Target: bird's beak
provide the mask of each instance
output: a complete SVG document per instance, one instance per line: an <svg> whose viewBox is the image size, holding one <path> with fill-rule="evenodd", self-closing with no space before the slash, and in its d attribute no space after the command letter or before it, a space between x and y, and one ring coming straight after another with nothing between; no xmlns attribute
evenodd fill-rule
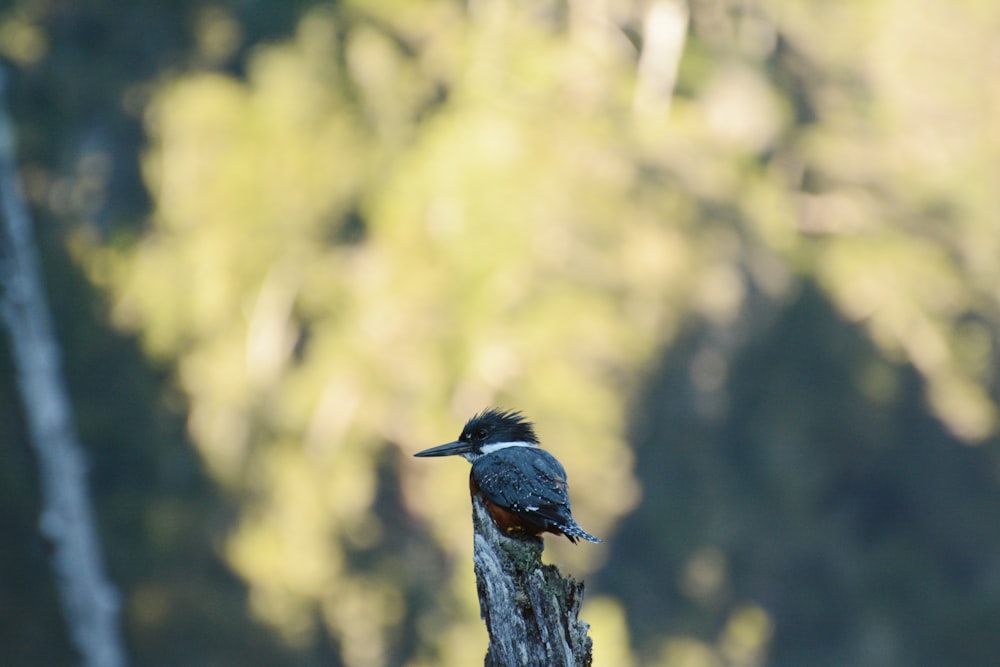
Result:
<svg viewBox="0 0 1000 667"><path fill-rule="evenodd" d="M417 452L414 456L419 457L440 457L454 455L459 455L467 453L471 451L471 447L466 443L459 441L454 441Z"/></svg>

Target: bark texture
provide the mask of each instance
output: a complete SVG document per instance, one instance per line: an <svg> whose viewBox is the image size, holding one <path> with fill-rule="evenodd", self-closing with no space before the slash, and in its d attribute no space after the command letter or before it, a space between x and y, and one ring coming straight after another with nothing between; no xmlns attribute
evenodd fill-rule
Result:
<svg viewBox="0 0 1000 667"><path fill-rule="evenodd" d="M30 438L38 462L42 500L40 528L53 547L53 563L63 610L72 639L86 667L120 667L126 664L118 623L118 595L104 572L96 523L87 489L85 464L60 369L60 357L46 297L42 285L30 217L18 185L13 128L6 107L4 71L0 68L0 317L6 327Z"/></svg>
<svg viewBox="0 0 1000 667"><path fill-rule="evenodd" d="M486 667L586 667L592 664L592 642L587 633L590 625L577 618L584 596L584 584L570 577L564 577L555 566L542 564L541 556L544 545L541 537L512 538L505 535L495 526L481 498L477 495L473 498L474 564L481 611L491 641L484 663Z"/></svg>

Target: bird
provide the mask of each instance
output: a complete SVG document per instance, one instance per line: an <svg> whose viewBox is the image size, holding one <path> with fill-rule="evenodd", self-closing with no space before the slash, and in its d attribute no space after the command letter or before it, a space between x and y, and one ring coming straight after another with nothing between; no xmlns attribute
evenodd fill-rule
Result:
<svg viewBox="0 0 1000 667"><path fill-rule="evenodd" d="M584 531L572 516L565 469L553 455L541 448L532 423L519 412L495 407L486 409L473 416L464 426L458 440L417 452L415 457L437 457L460 455L472 464L470 476L470 495L480 494L494 523L508 536L524 535L537 536L544 532L566 536L574 545L580 539L596 543L603 541Z"/></svg>

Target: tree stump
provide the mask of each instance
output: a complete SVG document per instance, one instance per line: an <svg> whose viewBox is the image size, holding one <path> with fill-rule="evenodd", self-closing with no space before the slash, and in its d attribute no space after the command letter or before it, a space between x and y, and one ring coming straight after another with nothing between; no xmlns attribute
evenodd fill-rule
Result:
<svg viewBox="0 0 1000 667"><path fill-rule="evenodd" d="M586 667L592 664L592 642L588 635L589 624L577 618L584 594L584 584L570 577L564 577L555 566L542 564L541 557L544 545L541 537L510 537L502 533L493 522L481 497L477 494L473 499L474 563L481 613L486 625L490 641L484 667Z"/></svg>

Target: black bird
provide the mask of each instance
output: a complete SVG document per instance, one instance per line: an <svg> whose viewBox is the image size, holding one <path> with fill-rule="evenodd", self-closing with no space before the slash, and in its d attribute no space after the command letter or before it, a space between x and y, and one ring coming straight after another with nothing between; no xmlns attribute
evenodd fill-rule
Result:
<svg viewBox="0 0 1000 667"><path fill-rule="evenodd" d="M470 491L473 496L480 492L490 514L497 526L507 535L524 534L536 536L543 532L566 536L574 544L579 538L596 543L602 541L583 530L572 517L565 470L556 458L541 448L532 423L526 420L520 412L491 408L476 415L467 422L458 440L415 453L416 457L462 456L471 463Z"/></svg>

